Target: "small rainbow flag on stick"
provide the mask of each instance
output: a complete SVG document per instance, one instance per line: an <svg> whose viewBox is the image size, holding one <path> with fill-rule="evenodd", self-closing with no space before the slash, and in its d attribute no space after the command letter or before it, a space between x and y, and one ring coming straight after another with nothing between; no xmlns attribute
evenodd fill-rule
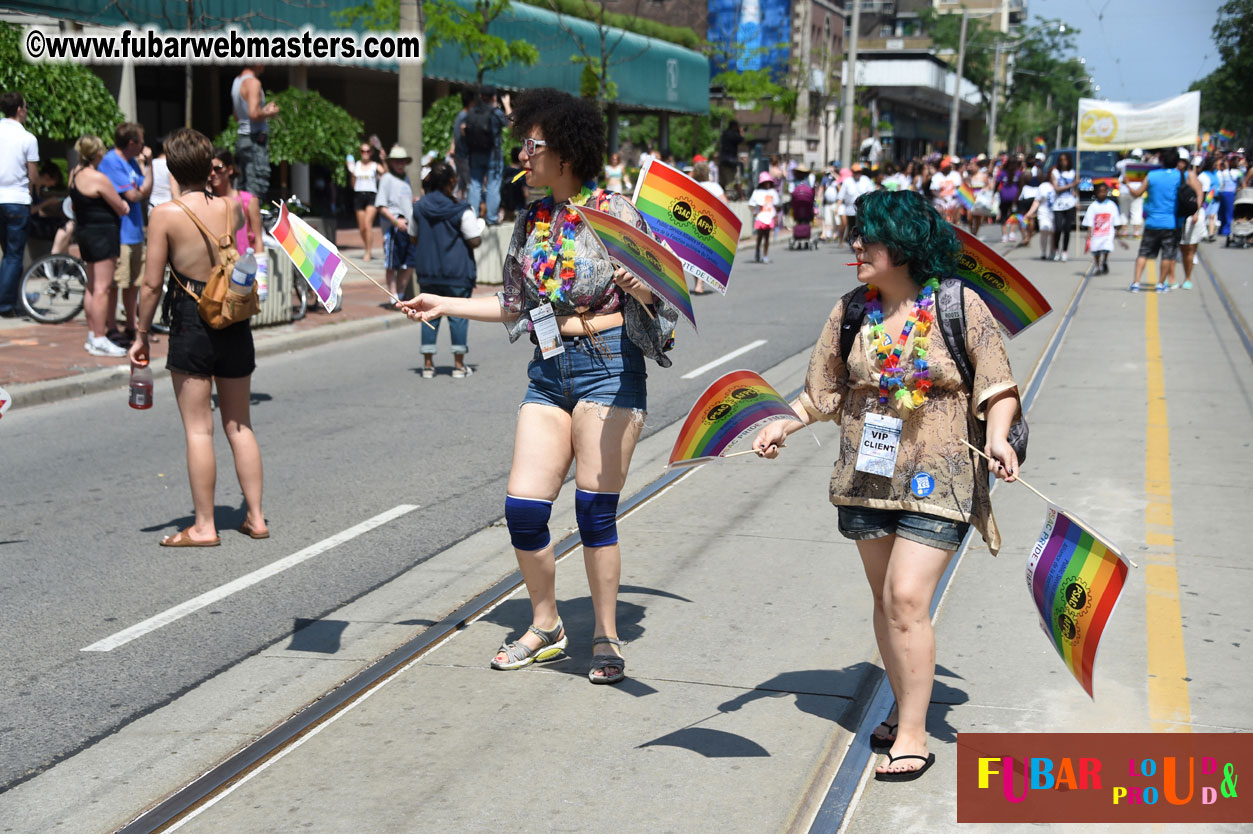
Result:
<svg viewBox="0 0 1253 834"><path fill-rule="evenodd" d="M1034 138L1034 143L1035 149L1039 152L1044 152L1047 146L1044 138L1039 136Z"/></svg>
<svg viewBox="0 0 1253 834"><path fill-rule="evenodd" d="M957 257L958 266L956 276L978 293L987 305L994 316L1012 338L1051 311L1051 306L1039 291L1017 270L985 244L963 229L954 227L962 247Z"/></svg>
<svg viewBox="0 0 1253 834"><path fill-rule="evenodd" d="M956 195L958 199L967 210L972 209L975 204L975 195L971 188L967 184L963 184L957 188Z"/></svg>
<svg viewBox="0 0 1253 834"><path fill-rule="evenodd" d="M695 320L682 263L675 253L643 231L611 214L584 207L574 206L574 210L578 212L598 238L608 258L618 263L647 286L657 295L673 306L696 328Z"/></svg>
<svg viewBox="0 0 1253 834"><path fill-rule="evenodd" d="M1028 561L1026 577L1044 631L1075 678L1089 695L1093 697L1093 668L1101 636L1124 587L1130 564L1122 553L1093 532L1081 520L1049 501L1045 525Z"/></svg>
<svg viewBox="0 0 1253 834"><path fill-rule="evenodd" d="M328 313L333 311L334 302L347 268L336 247L299 217L289 214L285 204L280 204L279 218L270 233L277 241L296 269L309 284Z"/></svg>
<svg viewBox="0 0 1253 834"><path fill-rule="evenodd" d="M1124 170L1124 178L1128 183L1135 182L1141 182L1146 178L1149 172L1160 167L1159 165L1148 163L1129 163Z"/></svg>
<svg viewBox="0 0 1253 834"><path fill-rule="evenodd" d="M1235 138L1235 132L1231 130L1227 129L1222 129L1218 131L1220 137L1221 137L1225 140L1230 140Z"/></svg>
<svg viewBox="0 0 1253 834"><path fill-rule="evenodd" d="M654 234L667 242L682 261L685 270L725 295L741 228L741 221L727 205L697 182L676 169L657 160L649 160L638 177L633 201Z"/></svg>
<svg viewBox="0 0 1253 834"><path fill-rule="evenodd" d="M761 376L749 370L735 370L723 376L711 384L694 404L687 417L672 450L667 468L692 465L720 458L731 445L765 423L778 420L799 420L792 408Z"/></svg>

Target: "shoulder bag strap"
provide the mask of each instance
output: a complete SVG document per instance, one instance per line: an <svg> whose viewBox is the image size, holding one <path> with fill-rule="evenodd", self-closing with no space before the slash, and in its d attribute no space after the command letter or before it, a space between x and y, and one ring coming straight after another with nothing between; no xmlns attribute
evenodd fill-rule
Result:
<svg viewBox="0 0 1253 834"><path fill-rule="evenodd" d="M941 282L938 303L938 322L945 344L957 367L964 384L969 391L973 391L974 373L966 348L966 320L964 306L963 284L958 278L950 277Z"/></svg>
<svg viewBox="0 0 1253 834"><path fill-rule="evenodd" d="M223 249L234 244L233 201L229 198L225 198L227 202L227 233L216 238L218 248ZM207 242L211 243L215 241L215 237L196 214L178 198L173 198L172 202L179 206L193 221ZM170 272L180 286L190 295L198 301L200 297L188 288L177 276L177 272L171 267ZM210 245L211 267L218 263L218 252Z"/></svg>
<svg viewBox="0 0 1253 834"><path fill-rule="evenodd" d="M842 320L840 334L840 347L842 359L846 364L857 334L860 329L865 307L865 285L861 285L854 290L845 308Z"/></svg>

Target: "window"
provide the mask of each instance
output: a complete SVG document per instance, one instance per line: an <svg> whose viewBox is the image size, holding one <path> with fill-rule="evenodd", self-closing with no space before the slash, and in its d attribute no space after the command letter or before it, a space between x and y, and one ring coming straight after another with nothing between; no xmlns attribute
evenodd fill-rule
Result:
<svg viewBox="0 0 1253 834"><path fill-rule="evenodd" d="M884 24L879 27L879 38L890 38L893 34L893 26L890 24Z"/></svg>

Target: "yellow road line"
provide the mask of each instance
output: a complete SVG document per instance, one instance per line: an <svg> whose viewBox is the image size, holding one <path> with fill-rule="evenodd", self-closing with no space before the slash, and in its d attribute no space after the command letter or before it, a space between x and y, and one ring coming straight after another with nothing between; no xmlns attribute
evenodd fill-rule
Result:
<svg viewBox="0 0 1253 834"><path fill-rule="evenodd" d="M1181 617L1177 566L1174 549L1172 497L1171 493L1169 428L1160 339L1157 292L1150 292L1145 297L1146 370L1147 410L1145 467L1146 515L1146 542L1149 547L1145 570L1146 590L1146 624L1148 656L1148 687L1150 722L1152 731L1190 732L1191 715ZM1156 264L1150 260L1148 266L1151 283L1156 283Z"/></svg>

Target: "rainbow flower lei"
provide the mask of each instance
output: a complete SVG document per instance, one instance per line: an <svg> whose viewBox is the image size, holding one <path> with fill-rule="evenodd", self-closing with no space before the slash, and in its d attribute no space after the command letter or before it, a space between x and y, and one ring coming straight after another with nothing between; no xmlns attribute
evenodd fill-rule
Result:
<svg viewBox="0 0 1253 834"><path fill-rule="evenodd" d="M934 296L939 288L939 281L933 277L922 288L898 341L894 344L892 339L884 330L881 302L877 288L872 285L867 285L866 306L872 341L880 369L879 388L879 402L884 405L892 401L898 411L907 411L919 407L925 402L932 383L926 358L929 345L929 332L934 320ZM916 331L914 346L915 355L911 369L909 360L902 364L901 357L911 332Z"/></svg>
<svg viewBox="0 0 1253 834"><path fill-rule="evenodd" d="M531 220L531 227L538 235L536 246L532 253L532 275L540 296L554 303L568 303L575 277L576 234L579 221L579 215L568 206L584 206L593 196L594 183L584 183L579 193L571 198L568 205L561 212L558 225L554 218L554 201L551 193L536 204Z"/></svg>

